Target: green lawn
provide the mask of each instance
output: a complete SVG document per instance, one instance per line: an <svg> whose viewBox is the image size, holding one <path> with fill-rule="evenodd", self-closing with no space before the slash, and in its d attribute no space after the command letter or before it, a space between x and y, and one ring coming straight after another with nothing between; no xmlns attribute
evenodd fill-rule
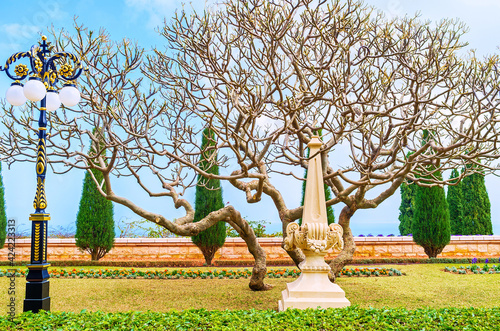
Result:
<svg viewBox="0 0 500 331"><path fill-rule="evenodd" d="M295 280L290 278L267 279L267 283L274 285L272 290L265 292L252 292L248 287L248 279L179 279L175 280L125 279L64 279L50 278L51 311L78 312L82 310L111 312L122 311L143 311L150 310L164 312L173 309L180 310L194 308L219 309L277 309L277 304L286 283ZM438 308L447 307L494 307L499 305L500 291L500 274L468 275L460 275L442 272L445 266L454 266L450 264L417 264L413 265L393 265L389 266L405 272L407 276L393 277L341 277L337 281L353 305L378 308L385 307L404 307L410 309L426 307ZM16 284L18 312L22 312L22 302L25 290L25 278L18 278ZM0 296L0 305L5 308L8 301L7 291L9 280L3 276L0 280L0 289L6 293ZM80 267L68 267L67 269L83 269ZM86 267L85 269L99 269L99 267ZM6 315L3 308L0 313Z"/></svg>

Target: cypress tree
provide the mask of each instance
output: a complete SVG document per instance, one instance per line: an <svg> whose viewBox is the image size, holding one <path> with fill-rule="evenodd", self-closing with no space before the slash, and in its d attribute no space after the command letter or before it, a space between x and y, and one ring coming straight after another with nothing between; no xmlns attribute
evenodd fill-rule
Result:
<svg viewBox="0 0 500 331"><path fill-rule="evenodd" d="M417 244L423 247L425 252L429 258L434 258L441 253L444 248L450 241L450 216L444 188L436 185L431 187L419 186L415 187L415 200L412 227L413 240ZM442 180L442 175L440 171L436 170L434 166L428 166L427 170L432 173L437 180ZM432 139L431 133L424 129L422 145L426 144L428 139ZM427 176L421 183L426 184L432 184L425 179L430 179L431 175Z"/></svg>
<svg viewBox="0 0 500 331"><path fill-rule="evenodd" d="M441 253L444 248L450 241L450 217L444 189L443 187L435 186L429 187L417 186L415 189L415 204L413 221L412 226L413 241L423 247L425 252L430 258L434 258ZM440 179L442 178L440 173L436 171L435 176Z"/></svg>
<svg viewBox="0 0 500 331"><path fill-rule="evenodd" d="M453 186L448 186L447 199L448 204L449 208L450 217L451 235L460 235L464 234L463 231L464 213L463 196L462 187L464 182L460 182ZM450 179L454 179L459 177L459 172L454 168L450 176ZM456 184L456 180L451 182Z"/></svg>
<svg viewBox="0 0 500 331"><path fill-rule="evenodd" d="M491 207L490 202L486 188L484 175L480 173L475 173L464 178L462 182L463 204L463 234L466 235L477 235L476 234L489 235L493 234L492 230L491 213Z"/></svg>
<svg viewBox="0 0 500 331"><path fill-rule="evenodd" d="M114 245L115 232L113 214L113 204L99 193L98 189L89 172L87 171L84 178L82 191L76 223L76 235L75 233L76 244L82 251L86 251L91 254L91 260L97 261L110 251ZM100 184L103 180L103 176L101 172L93 169L91 171ZM89 155L96 155L96 150L92 142ZM93 134L103 134L94 129ZM103 190L106 190L104 183Z"/></svg>
<svg viewBox="0 0 500 331"><path fill-rule="evenodd" d="M222 209L224 206L222 194L222 190L219 179L208 179L198 174L198 183L196 188L195 203L195 209L194 222L198 222L212 212ZM218 249L222 247L225 241L226 235L226 229L225 222L220 221L209 228L192 237L193 243L202 251L207 265L211 265L214 256ZM216 163L217 158L216 151L213 147L216 145L214 132L207 128L203 131L203 135L201 148L202 152L200 157L199 168L209 173L219 175L219 169Z"/></svg>
<svg viewBox="0 0 500 331"><path fill-rule="evenodd" d="M335 222L334 210L332 206L327 206L327 220L328 224L336 223ZM330 187L325 183L324 186L325 197L325 201L332 199L332 195ZM306 181L303 181L302 187L302 191L301 206L303 206L305 197ZM306 169L304 173L304 178L308 178L307 177L308 170ZM322 132L321 128L318 132L318 133L322 140ZM307 152L307 158L311 157L310 156L310 151L308 147ZM302 225L302 219L301 217L298 221L298 225Z"/></svg>
<svg viewBox="0 0 500 331"><path fill-rule="evenodd" d="M399 229L401 235L406 236L412 233L412 223L414 211L415 197L415 190L417 186L413 184L405 182L400 186L401 200L401 204L399 208L400 213L398 218L400 222Z"/></svg>
<svg viewBox="0 0 500 331"><path fill-rule="evenodd" d="M413 185L413 182L406 179L400 187L401 200L401 204L399 209L400 213L398 218L400 222L399 228L400 234L406 236L412 233L412 223L414 211L415 203L415 193L416 185ZM414 152L408 152L407 158Z"/></svg>
<svg viewBox="0 0 500 331"><path fill-rule="evenodd" d="M7 221L5 203L4 192L3 179L1 173L1 162L0 164L0 250L4 246L6 238Z"/></svg>

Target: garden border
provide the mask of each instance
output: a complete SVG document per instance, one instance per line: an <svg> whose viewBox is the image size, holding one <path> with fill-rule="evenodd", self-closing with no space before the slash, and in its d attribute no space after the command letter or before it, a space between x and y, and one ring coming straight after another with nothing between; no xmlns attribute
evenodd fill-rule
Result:
<svg viewBox="0 0 500 331"><path fill-rule="evenodd" d="M63 261L51 261L51 266L56 267L80 267L78 266L113 267L153 268L157 267L161 268L166 267L200 267L204 266L203 260L180 260L158 261L101 261L79 260L67 260ZM464 263L468 264L473 263L474 258L434 258L430 259L414 258L384 258L380 259L357 259L348 261L347 265L366 265L371 264L375 265L390 264L427 264L444 263L457 264ZM250 267L254 265L254 260L215 260L212 267ZM284 259L282 260L268 260L267 267L278 266L293 266L292 259ZM476 258L477 263L486 263L485 260L493 261L498 261L500 257ZM30 261L16 261L15 266L26 266ZM5 266L10 265L9 261L0 261L0 266Z"/></svg>
<svg viewBox="0 0 500 331"><path fill-rule="evenodd" d="M173 266L179 266L179 261L190 261L192 265L204 260L199 249L192 243L190 238L115 238L115 246L101 261L109 262L116 261L126 262L133 261L164 261ZM412 237L355 237L356 249L354 259L358 264L363 259L375 260L382 259L423 259L427 258L422 248L414 243ZM492 236L452 236L450 243L438 257L443 258L485 258L500 257L500 235ZM56 239L48 238L48 257L51 262L72 260L77 261L89 261L91 257L87 253L79 251L75 244L74 238L68 239ZM249 252L244 241L240 238L227 238L225 244L217 253L214 260L220 265L240 263L239 261L253 261L253 257ZM291 262L285 250L281 247L282 241L281 236L271 238L259 238L258 240L261 246L266 252L268 264L285 265ZM30 257L30 239L16 239L16 260L21 261L27 261ZM8 251L4 247L0 252L0 261L7 260ZM325 259L333 259L337 253L333 252L327 255ZM284 264L280 261L289 261Z"/></svg>

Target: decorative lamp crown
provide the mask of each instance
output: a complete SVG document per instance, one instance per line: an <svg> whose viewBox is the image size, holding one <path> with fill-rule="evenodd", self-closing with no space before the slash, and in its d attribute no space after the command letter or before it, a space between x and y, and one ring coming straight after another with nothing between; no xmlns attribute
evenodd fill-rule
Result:
<svg viewBox="0 0 500 331"><path fill-rule="evenodd" d="M80 75L83 69L82 65L75 55L65 52L61 52L51 55L54 46L47 42L47 37L42 35L41 40L38 44L31 47L30 51L15 53L8 59L4 68L0 67L0 71L5 71L8 77L15 81L6 92L6 98L9 103L14 106L21 106L28 100L35 102L42 101L41 108L42 111L46 110L50 111L55 110L60 107L61 103L68 107L72 107L78 104L81 98L74 82ZM16 65L13 74L9 70L13 63L26 57L29 61L29 65L23 64ZM64 84L59 94L57 84L62 80ZM23 85L22 81L30 75L27 82ZM61 60L67 61L60 64ZM59 65L59 70L55 67Z"/></svg>

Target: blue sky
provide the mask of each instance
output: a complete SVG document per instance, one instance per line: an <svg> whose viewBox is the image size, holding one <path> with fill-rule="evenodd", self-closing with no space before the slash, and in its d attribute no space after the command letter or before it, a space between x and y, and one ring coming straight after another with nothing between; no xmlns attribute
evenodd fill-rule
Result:
<svg viewBox="0 0 500 331"><path fill-rule="evenodd" d="M176 10L181 8L183 2L170 0L78 1L62 0L58 1L36 0L32 1L3 1L0 13L0 63L4 63L12 53L28 50L30 46L38 41L40 33L47 33L47 27L73 29L73 21L77 16L77 22L95 30L104 27L114 39L128 38L136 41L147 50L155 46L164 47L163 38L155 31L165 18L170 18ZM419 10L424 19L438 21L443 18L459 18L469 26L470 30L465 38L479 55L498 53L500 22L497 17L500 12L500 0L420 0L368 0L367 4L373 5L390 16L412 15ZM81 190L83 172L75 170L65 175L48 174L47 183L48 211L52 216L51 226L74 226ZM10 170L4 165L2 171L6 195L7 214L9 218L15 218L21 227L27 228L29 214L33 212L32 203L35 191L35 177L34 164L14 164ZM374 210L360 210L354 216L351 222L353 234L398 234L400 196L398 192ZM276 210L267 198L257 205L247 205L244 201L244 194L225 185L224 198L251 220L266 220L272 223L268 228L270 232L280 231L281 227ZM131 198L146 208L173 218L181 215L169 201L149 198L136 187L134 181L121 178L114 181L115 192ZM486 180L491 203L494 232L500 235L500 178L489 175ZM301 191L299 183L292 189L287 186L285 198L289 208L299 204ZM128 208L115 205L115 220L139 220ZM0 73L0 98L11 83L5 74ZM202 9L206 1L194 1L186 6ZM194 202L194 192L188 192L186 198ZM337 205L334 210L337 217L343 206Z"/></svg>

